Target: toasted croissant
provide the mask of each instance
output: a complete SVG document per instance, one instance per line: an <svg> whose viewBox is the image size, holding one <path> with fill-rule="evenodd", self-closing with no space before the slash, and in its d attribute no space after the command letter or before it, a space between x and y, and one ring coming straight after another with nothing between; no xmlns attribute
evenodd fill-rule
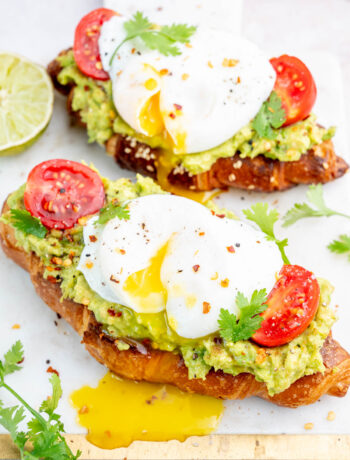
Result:
<svg viewBox="0 0 350 460"><path fill-rule="evenodd" d="M34 253L27 253L17 245L14 231L12 227L0 221L0 241L5 254L23 268L28 271L37 292L52 310L60 314L77 331L90 354L112 371L121 376L130 379L172 384L187 392L193 392L225 399L241 399L253 396L257 396L282 406L293 407L314 403L324 394L341 397L345 395L350 384L350 356L330 335L325 342L321 351L326 372L303 377L295 382L286 390L273 396L269 395L265 384L256 380L252 374L245 373L235 376L218 371L211 370L205 379L188 379L188 371L180 355L169 352L156 350L135 343L134 347L124 351L118 349L113 338L105 334L93 314L87 307L69 300L60 300L62 294L59 283L53 283L43 278L44 268L39 258ZM5 203L3 212L9 210Z"/></svg>

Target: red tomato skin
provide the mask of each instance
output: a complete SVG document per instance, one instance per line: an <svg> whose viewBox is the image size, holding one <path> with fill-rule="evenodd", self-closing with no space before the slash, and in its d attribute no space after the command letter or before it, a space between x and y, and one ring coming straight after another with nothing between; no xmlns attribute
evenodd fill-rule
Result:
<svg viewBox="0 0 350 460"><path fill-rule="evenodd" d="M103 207L105 200L105 193L103 184L99 175L89 167L74 161L58 159L43 162L34 167L28 176L24 196L24 200L25 208L29 211L32 216L39 218L42 224L48 228L53 229L53 228L62 230L72 228L78 221L82 217L96 213Z"/></svg>
<svg viewBox="0 0 350 460"><path fill-rule="evenodd" d="M317 95L317 88L311 72L303 62L295 56L283 55L279 57L270 59L270 62L274 68L277 76L275 84L274 90L282 100L282 105L286 112L286 121L283 126L287 126L308 117L315 103Z"/></svg>
<svg viewBox="0 0 350 460"><path fill-rule="evenodd" d="M73 50L76 63L81 72L94 79L101 80L109 80L109 74L103 70L98 45L98 41L102 24L113 16L117 14L115 11L104 8L99 8L92 11L83 17L76 28L75 33Z"/></svg>
<svg viewBox="0 0 350 460"><path fill-rule="evenodd" d="M297 265L285 265L280 272L278 281L276 282L267 299L268 309L261 315L264 319L260 328L253 336L253 340L260 345L268 347L273 347L283 345L289 342L301 334L309 325L317 312L320 296L320 290L318 282L313 273Z"/></svg>

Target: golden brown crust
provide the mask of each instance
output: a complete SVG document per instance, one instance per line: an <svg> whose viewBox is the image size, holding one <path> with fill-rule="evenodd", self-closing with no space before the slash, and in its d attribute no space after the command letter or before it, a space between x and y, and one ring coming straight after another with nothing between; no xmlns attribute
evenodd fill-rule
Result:
<svg viewBox="0 0 350 460"><path fill-rule="evenodd" d="M131 379L173 384L185 391L203 394L225 399L241 399L253 396L257 396L282 406L293 407L314 403L323 395L327 394L340 397L345 395L350 384L350 356L330 335L325 342L321 351L326 370L323 374L319 373L301 378L291 385L287 390L272 397L268 395L267 389L264 383L256 381L253 375L244 373L234 377L221 371L216 372L211 370L205 380L188 378L188 371L181 357L172 353L144 347L133 347L125 351L119 351L113 339L103 333L92 312L86 307L69 300L60 301L61 291L58 283L52 283L43 278L43 267L38 257L33 254L28 254L16 246L16 238L12 227L0 222L0 241L5 254L29 272L38 295L47 303L50 308L64 317L79 334L88 351L96 359L118 375ZM3 212L8 209L5 203Z"/></svg>
<svg viewBox="0 0 350 460"><path fill-rule="evenodd" d="M270 159L260 155L253 159L249 158L242 159L238 153L231 157L218 159L207 172L196 175L190 175L187 171L176 168L169 173L168 180L172 185L193 190L202 191L230 187L249 190L268 192L285 190L299 184L324 183L331 181L344 175L348 169L347 163L340 157L335 154L333 143L330 141L326 141L311 149L301 157L299 161L285 162ZM117 163L123 168L137 172L157 179L157 158L160 153L157 149L153 149L128 137L115 134L106 143L106 151L114 157ZM48 71L57 90L68 96L67 101L67 110L78 124L83 125L79 112L73 111L71 102L73 97L74 89L74 84L64 86L58 83L57 77L61 69L59 62L55 60L48 65ZM65 54L68 50L64 50L59 55Z"/></svg>

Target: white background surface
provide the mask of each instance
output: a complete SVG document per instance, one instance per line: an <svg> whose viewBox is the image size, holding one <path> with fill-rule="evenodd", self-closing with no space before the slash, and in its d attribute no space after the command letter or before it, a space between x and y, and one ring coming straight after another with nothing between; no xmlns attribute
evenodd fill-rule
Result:
<svg viewBox="0 0 350 460"><path fill-rule="evenodd" d="M0 355L17 339L23 340L25 351L24 370L8 379L35 407L49 392L46 360L61 373L64 394L59 408L68 433L84 432L74 423L75 413L68 403L70 392L84 384L94 385L105 374L105 369L89 356L80 343L79 338L63 320L58 320L36 295L28 276L0 252ZM345 61L350 48L348 26L350 18L350 2L343 0L295 0L291 1L265 0L246 0L243 18L243 33L272 54L299 49L299 56L304 59L314 73L319 92L315 110L324 124L337 124L339 128L336 138L336 150L349 160L347 145L341 72L335 57L318 53L326 51L337 53L347 80L350 81L350 65ZM45 65L61 50L71 45L75 26L82 15L101 4L98 0L12 0L8 2L0 0L0 49L17 52ZM304 422L314 422L314 433L350 433L350 395L344 399L326 397L312 406L294 410L278 408L268 403L255 399L228 403L219 431L225 433L303 433ZM328 278L335 286L334 304L339 304L340 320L334 328L334 336L350 350L350 338L346 329L350 319L350 308L347 289L350 272L350 264L342 257L333 255L326 250L327 243L341 233L350 232L350 223L341 218L335 217L330 219L312 219L302 221L289 229L280 229L280 235L289 237L288 254L291 260L315 271L316 275ZM69 127L64 98L56 95L53 119L46 133L32 148L20 156L11 158L0 158L0 202L4 200L7 194L24 182L32 166L45 159L60 157L94 162L102 173L112 178L134 175L119 169L99 146L87 144L84 130ZM285 193L267 196L232 191L220 197L217 202L238 212L252 203L265 198L283 213L295 202L304 200L306 188L301 187ZM327 202L341 211L350 212L350 175L325 187ZM329 410L336 411L335 422L325 421ZM345 90L349 108L349 83ZM17 323L22 326L18 331L10 328Z"/></svg>

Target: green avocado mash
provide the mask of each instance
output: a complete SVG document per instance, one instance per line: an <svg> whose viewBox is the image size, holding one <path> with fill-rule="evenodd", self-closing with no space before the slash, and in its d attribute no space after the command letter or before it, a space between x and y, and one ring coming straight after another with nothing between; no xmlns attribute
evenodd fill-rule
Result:
<svg viewBox="0 0 350 460"><path fill-rule="evenodd" d="M230 157L237 153L243 158L248 157L253 158L261 154L269 158L284 161L296 161L313 146L333 137L335 130L334 126L328 129L317 126L315 115L310 115L307 119L287 127L276 129L277 137L272 140L261 138L252 127L252 122L245 126L230 139L219 146L204 152L184 155L172 154L171 162L175 165L181 165L192 174L198 174L209 170L217 159ZM83 75L75 64L73 51L57 58L63 68L57 77L60 84L66 85L72 82L76 85L72 101L72 107L74 111L80 111L82 120L86 123L89 141L103 144L115 133L130 136L154 148L168 149L168 145L160 134L151 138L138 133L122 120L116 111L112 98L112 86L111 81L104 82L91 79Z"/></svg>
<svg viewBox="0 0 350 460"><path fill-rule="evenodd" d="M83 246L83 226L77 225L69 231L51 230L43 240L33 235L27 235L16 229L16 238L19 246L28 252L33 252L40 257L45 267L44 277L56 277L61 283L62 296L83 304L93 311L98 322L102 323L104 331L114 337L118 346L122 351L130 346L123 338L140 339L148 339L152 347L181 354L188 369L190 378L204 378L211 368L235 375L245 372L253 374L257 380L265 382L271 395L281 392L302 376L325 371L320 350L335 320L334 312L329 306L332 287L326 280L320 280L321 294L318 312L308 328L303 333L288 344L266 350L249 341L226 342L212 336L191 340L181 338L168 326L165 312L150 314L138 314L120 304L114 304L103 299L89 287L82 273L76 269ZM150 194L166 193L152 180L138 175L136 184L126 179L114 181L103 179L108 203L117 198L121 204L127 200ZM23 208L24 185L9 197L8 204L10 208ZM54 256L60 259L60 271L55 271L55 261ZM4 214L1 219L11 225L9 214ZM233 217L232 213L221 210L229 217Z"/></svg>

